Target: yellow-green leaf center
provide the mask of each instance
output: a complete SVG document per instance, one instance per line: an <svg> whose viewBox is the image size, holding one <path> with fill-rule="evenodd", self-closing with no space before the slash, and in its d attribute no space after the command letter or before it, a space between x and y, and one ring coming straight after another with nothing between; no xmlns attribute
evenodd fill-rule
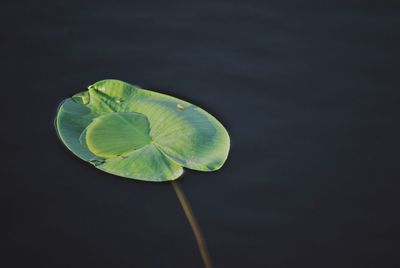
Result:
<svg viewBox="0 0 400 268"><path fill-rule="evenodd" d="M146 116L142 114L133 112L122 112L120 113L112 113L98 117L87 127L86 142L89 150L96 155L101 157L108 158L117 157L138 149L150 143L151 139L149 134L150 130L149 122Z"/></svg>

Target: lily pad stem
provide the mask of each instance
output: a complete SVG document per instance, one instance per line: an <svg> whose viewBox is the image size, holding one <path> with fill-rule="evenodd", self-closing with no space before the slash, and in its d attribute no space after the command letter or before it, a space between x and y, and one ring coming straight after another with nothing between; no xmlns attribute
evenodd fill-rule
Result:
<svg viewBox="0 0 400 268"><path fill-rule="evenodd" d="M188 220L193 232L204 264L205 268L213 268L210 258L204 238L201 232L200 227L195 217L187 199L184 193L177 182L173 180L172 185L180 202L184 212Z"/></svg>

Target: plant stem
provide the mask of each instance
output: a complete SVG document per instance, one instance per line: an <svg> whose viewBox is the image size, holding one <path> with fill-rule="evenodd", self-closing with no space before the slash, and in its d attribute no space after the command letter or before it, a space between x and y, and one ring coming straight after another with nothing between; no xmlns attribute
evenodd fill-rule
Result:
<svg viewBox="0 0 400 268"><path fill-rule="evenodd" d="M184 193L177 182L173 180L172 185L180 202L184 212L188 220L193 232L204 264L205 268L211 268L213 267L211 262L205 241L203 236L201 232L199 224L197 222L192 210L186 197Z"/></svg>

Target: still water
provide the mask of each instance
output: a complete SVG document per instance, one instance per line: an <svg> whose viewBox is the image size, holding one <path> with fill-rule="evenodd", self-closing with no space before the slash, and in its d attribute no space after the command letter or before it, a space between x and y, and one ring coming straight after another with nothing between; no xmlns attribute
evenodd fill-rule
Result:
<svg viewBox="0 0 400 268"><path fill-rule="evenodd" d="M5 1L3 10L7 10L2 24L8 39L2 44L3 102L1 109L5 130L1 133L2 159L3 164L0 195L4 205L2 221L3 267L121 267L156 268L203 267L191 228L170 183L148 183L118 178L95 169L76 158L59 142L53 127L53 120L59 102L98 80L115 78L184 99L198 105L217 117L228 129L232 142L230 158L219 172L204 173L187 170L179 182L189 201L203 232L214 267L238 267L398 267L399 215L398 179L399 141L399 81L397 77L400 17L398 8L389 3L334 3L323 5L319 2L185 1L155 3L86 1L26 3Z"/></svg>

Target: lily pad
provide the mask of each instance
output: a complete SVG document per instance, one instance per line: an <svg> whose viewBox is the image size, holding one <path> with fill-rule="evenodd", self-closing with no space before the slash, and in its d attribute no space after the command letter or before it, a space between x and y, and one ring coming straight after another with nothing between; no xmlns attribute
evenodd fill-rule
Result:
<svg viewBox="0 0 400 268"><path fill-rule="evenodd" d="M229 151L230 141L228 133L219 121L202 109L190 103L171 96L140 88L118 80L102 80L88 87L87 91L78 93L64 101L60 106L57 114L56 123L57 132L63 143L78 157L92 164L99 169L112 174L128 178L149 181L167 181L176 179L183 173L183 167L201 171L213 171L219 169L225 162Z"/></svg>

